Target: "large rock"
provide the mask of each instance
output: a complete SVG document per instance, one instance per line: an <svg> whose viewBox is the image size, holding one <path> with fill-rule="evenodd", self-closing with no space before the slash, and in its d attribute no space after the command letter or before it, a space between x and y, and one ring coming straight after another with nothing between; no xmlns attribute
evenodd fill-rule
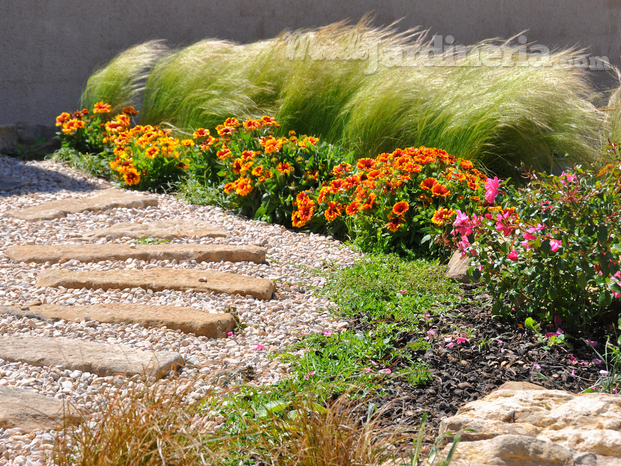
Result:
<svg viewBox="0 0 621 466"><path fill-rule="evenodd" d="M90 319L98 322L109 323L137 324L147 327L163 327L210 338L224 338L235 328L235 318L229 313L209 313L190 308L171 306L156 306L133 304L114 303L108 304L79 306L45 305L32 306L27 312L0 307L0 313L5 312L18 317L29 317L55 319L60 319L79 322Z"/></svg>
<svg viewBox="0 0 621 466"><path fill-rule="evenodd" d="M80 418L75 408L59 399L42 395L30 390L4 386L0 386L0 428L7 429L20 428L27 432L38 430L54 429L59 430L64 426L77 424Z"/></svg>
<svg viewBox="0 0 621 466"><path fill-rule="evenodd" d="M16 218L29 221L46 220L63 217L68 214L83 212L88 210L93 211L100 211L115 208L140 208L148 206L157 206L158 202L157 198L149 196L137 195L129 192L116 189L109 189L87 198L73 198L54 201L30 207L23 208L8 212L8 214Z"/></svg>
<svg viewBox="0 0 621 466"><path fill-rule="evenodd" d="M183 359L178 353L141 351L129 347L64 338L13 336L1 336L0 341L0 359L12 362L23 362L31 365L42 366L63 366L67 369L93 373L102 376L109 376L118 374L135 375L141 375L145 374L160 377L183 365Z"/></svg>
<svg viewBox="0 0 621 466"><path fill-rule="evenodd" d="M15 148L17 144L18 140L18 130L16 125L4 125L0 127L0 152L7 150L11 150Z"/></svg>
<svg viewBox="0 0 621 466"><path fill-rule="evenodd" d="M467 284L472 283L476 283L477 281L467 273L470 266L470 258L466 256L462 258L460 251L455 251L451 257L448 265L446 274L447 278L451 279Z"/></svg>
<svg viewBox="0 0 621 466"><path fill-rule="evenodd" d="M445 432L460 433L462 437L453 466L459 466L468 464L484 466L491 465L541 465L549 464L572 465L577 464L602 465L621 465L621 397L609 394L591 393L577 395L562 391L535 389L531 386L506 385L480 400L468 403L453 416L442 421L440 431Z"/></svg>
<svg viewBox="0 0 621 466"><path fill-rule="evenodd" d="M76 272L57 269L48 269L40 272L35 286L44 287L55 287L62 286L66 288L116 289L135 288L151 289L155 291L172 290L190 290L232 294L249 295L259 299L269 300L275 290L275 284L269 279L257 278L231 273L226 273L207 270L160 268L144 270L121 270Z"/></svg>
<svg viewBox="0 0 621 466"><path fill-rule="evenodd" d="M5 252L14 262L32 262L43 263L48 261L53 263L75 259L84 262L96 262L108 260L120 260L135 259L147 261L153 260L175 260L179 261L190 260L212 262L229 261L233 262L248 261L259 263L265 262L266 250L262 247L251 245L214 245L186 244L156 244L150 245L118 244L110 243L108 244L82 244L11 246Z"/></svg>
<svg viewBox="0 0 621 466"><path fill-rule="evenodd" d="M198 236L199 237L210 237L214 238L227 236L227 231L204 221L191 219L173 219L147 223L119 223L103 229L95 230L84 233L83 238L98 238L110 236L117 238L127 237L135 239L148 238L154 238L171 240L186 237Z"/></svg>

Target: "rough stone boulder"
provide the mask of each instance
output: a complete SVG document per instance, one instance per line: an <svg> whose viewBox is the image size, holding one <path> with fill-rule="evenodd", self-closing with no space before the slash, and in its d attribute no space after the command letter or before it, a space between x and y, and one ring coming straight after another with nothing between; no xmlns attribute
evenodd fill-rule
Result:
<svg viewBox="0 0 621 466"><path fill-rule="evenodd" d="M470 266L470 258L466 256L462 259L460 251L455 251L452 256L447 266L447 270L446 274L447 278L452 279L465 284L475 283L477 280L467 274L467 272Z"/></svg>
<svg viewBox="0 0 621 466"><path fill-rule="evenodd" d="M451 466L475 466L502 465L506 466L541 465L621 465L621 397L602 393L575 394L557 390L545 390L533 384L517 383L508 383L482 399L466 404L452 417L442 420L440 432L460 433L462 438Z"/></svg>

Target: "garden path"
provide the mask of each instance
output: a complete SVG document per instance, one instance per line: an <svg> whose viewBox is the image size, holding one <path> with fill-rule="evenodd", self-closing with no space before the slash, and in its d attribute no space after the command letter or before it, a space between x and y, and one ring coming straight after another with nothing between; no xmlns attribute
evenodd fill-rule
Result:
<svg viewBox="0 0 621 466"><path fill-rule="evenodd" d="M143 195L113 190L110 184L48 161L23 163L0 155L0 165L16 182L0 193L0 388L12 389L3 399L38 396L37 400L63 400L88 413L102 400L111 398L129 382L141 386L145 367L154 367L153 355L160 365L151 375L162 376L174 366L184 365L178 376L194 382L191 396L199 398L214 381L213 375L222 373L257 384L277 382L287 371L287 366L267 356L298 339L300 334L346 327L330 315L331 303L312 294L311 287L321 285L323 279L307 271L330 262L351 265L358 255L330 238L291 232L280 226L246 220L215 207L190 205L168 195ZM23 418L0 405L0 465L7 462L41 464L49 447L49 424L22 413ZM105 351L112 351L121 366L136 357L134 366L103 368L113 365L114 356L105 357ZM142 238L168 239L165 244L143 244L159 242ZM236 321L243 325L233 330Z"/></svg>

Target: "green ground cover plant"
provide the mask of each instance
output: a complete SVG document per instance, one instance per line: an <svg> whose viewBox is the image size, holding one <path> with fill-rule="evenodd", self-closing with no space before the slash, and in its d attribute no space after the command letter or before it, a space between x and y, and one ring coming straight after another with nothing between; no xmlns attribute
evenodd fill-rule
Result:
<svg viewBox="0 0 621 466"><path fill-rule="evenodd" d="M602 156L598 148L611 134L618 111L603 112L594 105L599 97L588 81L586 69L569 65L582 57L576 50L551 51L548 58L529 53L527 44L486 40L469 48L444 50L440 53L425 53L430 42L425 33L419 31L397 32L394 27L373 28L368 17L355 26L339 23L314 30L287 32L274 39L243 45L217 40L206 40L178 50L164 51L159 43L151 42L129 50L95 73L89 82L82 101L86 107L100 100L111 102L115 108L135 104L145 70L149 70L142 99L142 125L167 124L187 132L200 128L212 129L226 118L233 116L241 120L271 115L282 123L282 136L291 130L316 136L355 152L358 158L370 157L402 147L419 146L440 147L452 154L504 175L515 173L522 162L539 170L549 170L557 158L568 157L570 163L593 163Z"/></svg>

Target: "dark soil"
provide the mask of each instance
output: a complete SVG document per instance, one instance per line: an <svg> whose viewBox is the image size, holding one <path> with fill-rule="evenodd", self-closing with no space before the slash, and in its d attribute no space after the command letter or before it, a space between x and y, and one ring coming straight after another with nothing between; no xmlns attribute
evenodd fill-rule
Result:
<svg viewBox="0 0 621 466"><path fill-rule="evenodd" d="M508 381L531 382L549 389L555 389L578 393L593 385L598 379L599 373L605 367L592 361L598 356L584 340L588 335L573 335L566 338L573 348L563 344L547 348L532 330L525 328L522 322L492 318L490 296L475 294L476 286L465 284L462 288L464 303L441 317L431 317L428 329L436 331L431 349L416 351L416 355L430 366L433 381L425 386L416 386L399 379L391 386L388 396L375 400L375 404L392 406L388 409L390 422L418 427L423 413L428 413L425 439L431 441L435 438L439 424L442 419L456 414L457 410L468 402L480 399ZM360 320L351 320L350 327L354 332L370 330L369 324ZM398 336L404 345L411 340L418 340L417 336L404 334ZM447 348L443 337L438 336L453 335L454 348ZM598 348L604 346L605 338L603 330L600 335L588 336L594 340L600 340ZM455 344L455 337L470 334L470 342ZM407 366L398 364L392 368L394 372ZM543 329L541 333L557 331L554 327Z"/></svg>

